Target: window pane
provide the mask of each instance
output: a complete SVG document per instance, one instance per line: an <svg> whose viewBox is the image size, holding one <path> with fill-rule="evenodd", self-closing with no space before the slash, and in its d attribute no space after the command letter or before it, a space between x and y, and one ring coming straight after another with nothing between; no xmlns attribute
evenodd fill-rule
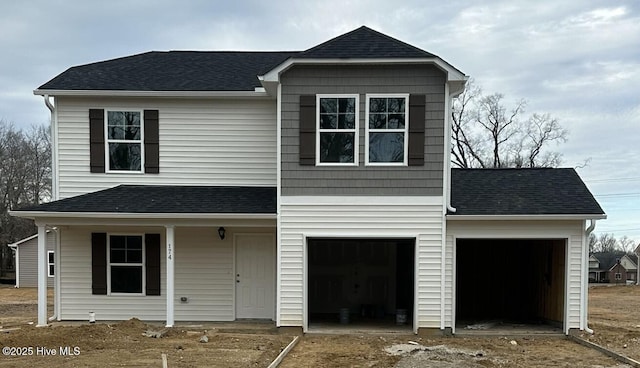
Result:
<svg viewBox="0 0 640 368"><path fill-rule="evenodd" d="M369 128L372 129L386 129L387 127L386 121L387 117L386 114L372 113L370 114L369 115Z"/></svg>
<svg viewBox="0 0 640 368"><path fill-rule="evenodd" d="M128 236L126 237L127 249L134 249L141 250L142 248L142 237L140 236Z"/></svg>
<svg viewBox="0 0 640 368"><path fill-rule="evenodd" d="M320 162L345 163L350 163L354 162L354 133L320 133Z"/></svg>
<svg viewBox="0 0 640 368"><path fill-rule="evenodd" d="M370 98L369 101L369 112L374 113L383 113L387 111L387 99L385 98Z"/></svg>
<svg viewBox="0 0 640 368"><path fill-rule="evenodd" d="M111 235L110 238L110 245L111 249L117 248L118 249L124 249L125 247L125 241L126 237L125 236Z"/></svg>
<svg viewBox="0 0 640 368"><path fill-rule="evenodd" d="M340 98L339 101L339 108L338 112L341 113L355 113L355 98Z"/></svg>
<svg viewBox="0 0 640 368"><path fill-rule="evenodd" d="M142 250L133 250L129 249L128 251L127 249L126 263L142 263Z"/></svg>
<svg viewBox="0 0 640 368"><path fill-rule="evenodd" d="M53 265L49 265L48 270L48 276L53 276L55 275L54 271L55 273L55 266Z"/></svg>
<svg viewBox="0 0 640 368"><path fill-rule="evenodd" d="M323 114L328 113L333 114L337 113L337 99L333 98L321 98L320 101L320 113Z"/></svg>
<svg viewBox="0 0 640 368"><path fill-rule="evenodd" d="M116 293L142 293L142 266L111 266L111 292Z"/></svg>
<svg viewBox="0 0 640 368"><path fill-rule="evenodd" d="M321 114L320 117L320 128L323 129L336 129L337 127L336 115L326 115Z"/></svg>
<svg viewBox="0 0 640 368"><path fill-rule="evenodd" d="M405 110L405 98L389 98L388 101L388 112L392 113L395 112L404 112Z"/></svg>
<svg viewBox="0 0 640 368"><path fill-rule="evenodd" d="M54 253L50 252L48 254L48 262L52 264L54 263Z"/></svg>
<svg viewBox="0 0 640 368"><path fill-rule="evenodd" d="M338 128L341 129L354 129L355 127L355 114L340 114L338 118Z"/></svg>
<svg viewBox="0 0 640 368"><path fill-rule="evenodd" d="M112 247L110 255L110 262L113 263L126 263L126 250L122 249L113 249Z"/></svg>
<svg viewBox="0 0 640 368"><path fill-rule="evenodd" d="M404 133L375 133L371 132L369 135L369 162L404 162Z"/></svg>
<svg viewBox="0 0 640 368"><path fill-rule="evenodd" d="M109 111L107 114L108 124L107 122L108 130L108 139L115 139L140 140L140 112Z"/></svg>
<svg viewBox="0 0 640 368"><path fill-rule="evenodd" d="M390 114L388 117L388 129L404 129L405 125L405 118L404 114Z"/></svg>
<svg viewBox="0 0 640 368"><path fill-rule="evenodd" d="M110 170L141 171L141 145L138 143L109 143L109 166Z"/></svg>

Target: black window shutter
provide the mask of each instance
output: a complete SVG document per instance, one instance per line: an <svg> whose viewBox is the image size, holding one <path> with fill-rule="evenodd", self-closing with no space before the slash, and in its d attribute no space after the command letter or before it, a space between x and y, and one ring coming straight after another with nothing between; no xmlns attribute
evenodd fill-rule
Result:
<svg viewBox="0 0 640 368"><path fill-rule="evenodd" d="M299 161L300 165L315 165L316 160L315 156L316 144L316 95L301 95L299 108L300 112L299 131L299 150L300 154Z"/></svg>
<svg viewBox="0 0 640 368"><path fill-rule="evenodd" d="M146 234L145 237L146 257L145 261L146 269L146 295L161 295L160 288L160 266L161 260L160 253L160 234Z"/></svg>
<svg viewBox="0 0 640 368"><path fill-rule="evenodd" d="M104 109L89 109L89 116L90 140L90 172L95 173L105 173L105 153L104 130Z"/></svg>
<svg viewBox="0 0 640 368"><path fill-rule="evenodd" d="M425 131L425 117L426 95L422 94L411 94L409 97L409 126L408 149L408 166L424 166L424 153Z"/></svg>
<svg viewBox="0 0 640 368"><path fill-rule="evenodd" d="M159 114L158 110L144 110L144 134L145 156L145 173L151 173L155 174L159 173Z"/></svg>
<svg viewBox="0 0 640 368"><path fill-rule="evenodd" d="M91 241L92 243L92 294L97 295L107 295L107 233L92 233Z"/></svg>

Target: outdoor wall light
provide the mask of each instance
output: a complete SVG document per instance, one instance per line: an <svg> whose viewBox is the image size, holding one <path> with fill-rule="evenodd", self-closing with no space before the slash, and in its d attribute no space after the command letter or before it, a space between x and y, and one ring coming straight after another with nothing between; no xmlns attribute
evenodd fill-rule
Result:
<svg viewBox="0 0 640 368"><path fill-rule="evenodd" d="M224 240L225 238L225 233L226 231L224 227L219 227L218 230L218 234L221 240Z"/></svg>

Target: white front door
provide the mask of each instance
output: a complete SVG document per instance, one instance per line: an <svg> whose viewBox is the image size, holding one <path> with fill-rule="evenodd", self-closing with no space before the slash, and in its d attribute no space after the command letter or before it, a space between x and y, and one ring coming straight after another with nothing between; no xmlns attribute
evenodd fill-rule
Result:
<svg viewBox="0 0 640 368"><path fill-rule="evenodd" d="M236 318L274 319L275 315L275 245L274 236L270 234L244 234L235 236L236 246Z"/></svg>

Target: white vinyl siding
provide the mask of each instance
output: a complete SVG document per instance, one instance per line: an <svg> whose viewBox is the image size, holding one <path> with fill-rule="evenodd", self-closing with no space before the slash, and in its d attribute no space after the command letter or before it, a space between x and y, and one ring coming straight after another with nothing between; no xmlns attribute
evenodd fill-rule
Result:
<svg viewBox="0 0 640 368"><path fill-rule="evenodd" d="M568 272L565 279L568 286L565 294L568 298L565 310L568 308L567 324L569 328L580 328L580 309L581 261L582 253L583 221L462 221L448 220L447 225L446 250L446 280L451 280L454 272L453 251L454 238L494 238L507 239L511 238L528 239L566 239L568 244L567 255ZM452 327L452 318L453 306L452 302L453 284L447 284L447 290L445 302L446 327Z"/></svg>
<svg viewBox="0 0 640 368"><path fill-rule="evenodd" d="M440 328L441 259L440 254L442 243L442 197L285 197L281 200L280 265L279 326L302 326L304 322L305 285L304 281L306 237L412 238L416 238L417 262L419 268L416 272L417 281L417 327Z"/></svg>
<svg viewBox="0 0 640 368"><path fill-rule="evenodd" d="M276 186L276 104L274 100L206 99L90 98L56 97L58 127L58 150L59 164L58 169L59 199L65 198L116 186L120 184L209 185ZM88 114L90 108L111 109L159 110L159 126L160 174L134 174L113 172L106 174L90 173L89 160L89 123Z"/></svg>
<svg viewBox="0 0 640 368"><path fill-rule="evenodd" d="M16 251L16 260L19 264L17 268L16 281L16 285L19 287L38 287L38 282L37 267L38 261L37 257L38 245L38 236L19 244ZM47 251L54 251L55 247L55 231L48 231L47 236L46 247ZM47 277L47 287L54 287L54 277Z"/></svg>
<svg viewBox="0 0 640 368"><path fill-rule="evenodd" d="M77 226L61 231L61 265L58 269L61 277L61 307L60 317L64 320L87 320L89 311L96 312L96 320L124 320L134 317L151 321L166 321L166 248L164 227L85 227ZM231 321L235 319L234 308L235 281L234 272L234 233L275 233L275 229L259 228L226 228L226 238L220 241L215 225L210 227L176 227L174 252L175 262L175 279L174 304L176 321ZM126 295L91 295L91 232L124 233L161 233L161 296ZM187 302L181 302L181 297L187 297Z"/></svg>

